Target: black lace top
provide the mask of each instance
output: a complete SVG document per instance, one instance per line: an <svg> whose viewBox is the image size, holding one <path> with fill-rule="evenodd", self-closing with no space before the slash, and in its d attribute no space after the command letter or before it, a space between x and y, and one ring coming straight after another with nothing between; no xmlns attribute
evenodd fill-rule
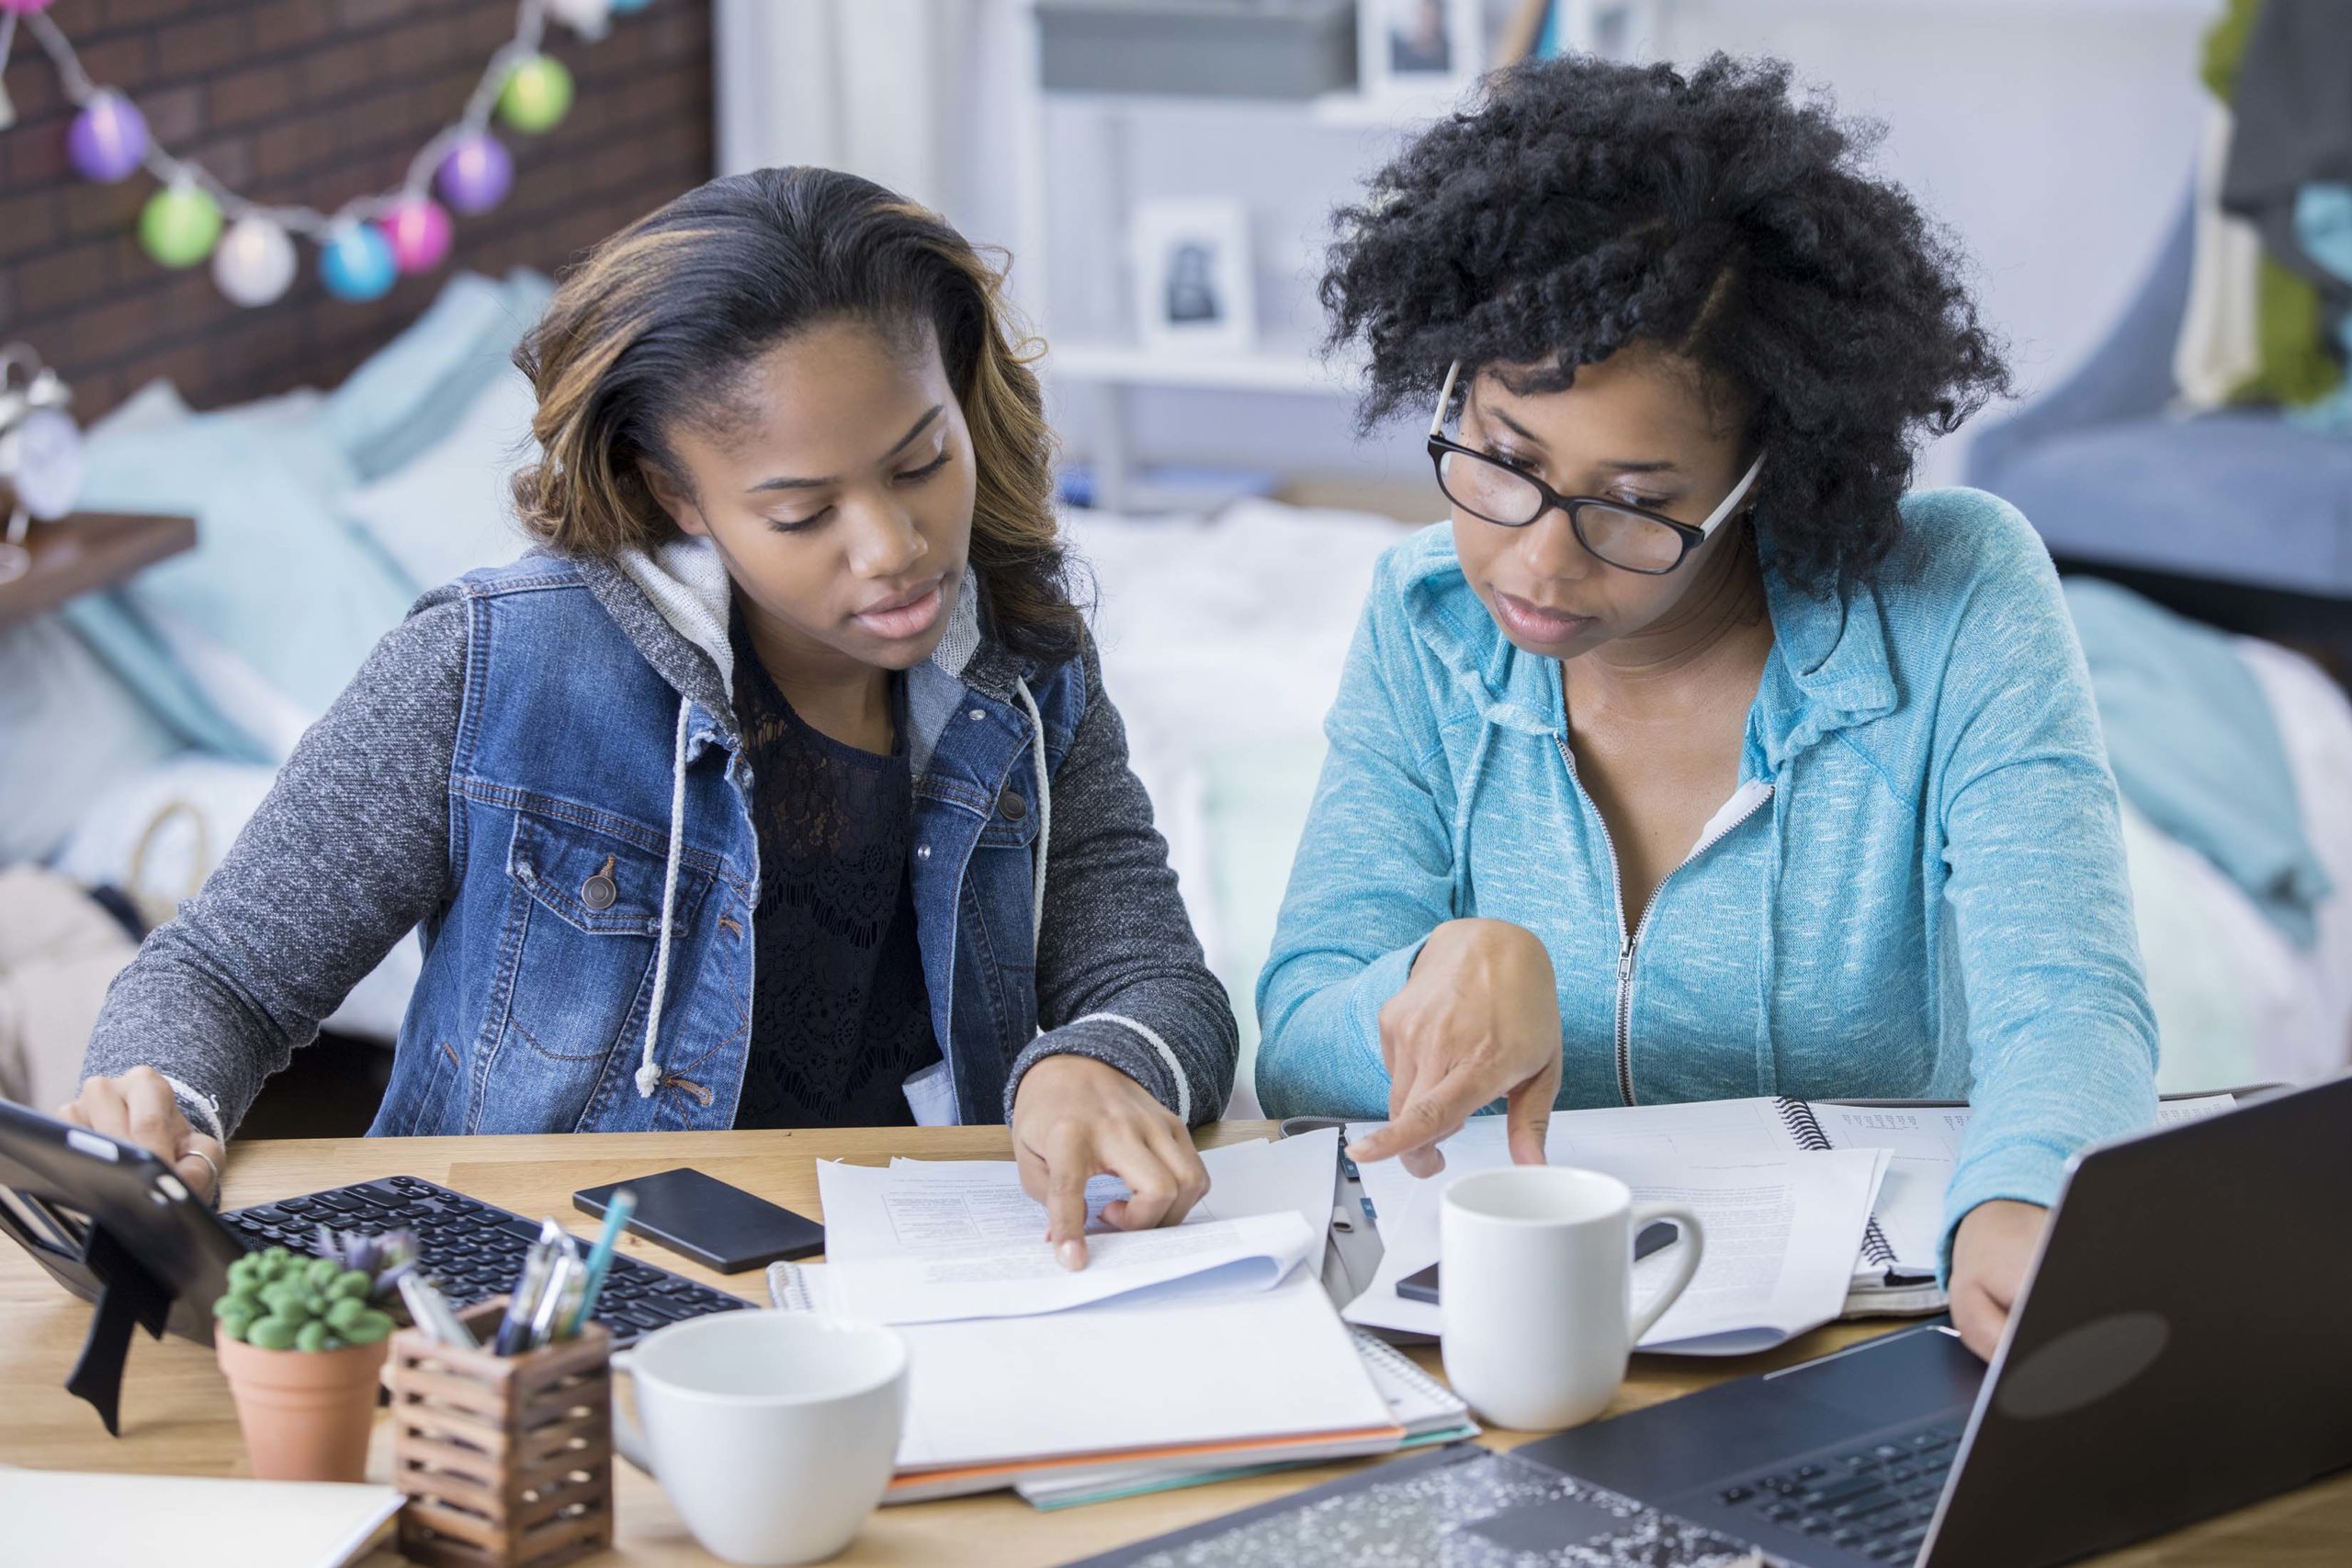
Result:
<svg viewBox="0 0 2352 1568"><path fill-rule="evenodd" d="M889 756L872 754L825 737L795 714L753 652L739 613L734 621L736 703L752 771L762 886L753 921L754 962L751 1044L735 1125L742 1128L907 1124L913 1120L900 1086L909 1075L940 1059L920 962L909 862L912 806L902 680L892 679L895 742Z"/></svg>

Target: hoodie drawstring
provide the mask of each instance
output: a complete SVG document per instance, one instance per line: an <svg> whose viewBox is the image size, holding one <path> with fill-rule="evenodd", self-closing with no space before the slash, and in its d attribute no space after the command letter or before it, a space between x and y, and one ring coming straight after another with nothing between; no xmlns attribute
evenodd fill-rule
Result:
<svg viewBox="0 0 2352 1568"><path fill-rule="evenodd" d="M656 1054L669 973L675 895L683 850L686 758L691 703L682 698L675 729L669 838L652 996L639 1065L633 1079L640 1098L650 1098L662 1079ZM1033 894L1033 944L1041 938L1052 815L1051 783L1046 753L1046 733L1040 709L1024 681L1015 681L1015 693L1030 720L1039 816Z"/></svg>
<svg viewBox="0 0 2352 1568"><path fill-rule="evenodd" d="M1052 816L1051 783L1046 752L1046 732L1038 705L1023 680L1016 678L1014 691L1030 719L1033 741L1033 760L1039 810L1033 896L1033 949L1041 939Z"/></svg>
<svg viewBox="0 0 2352 1568"><path fill-rule="evenodd" d="M685 791L685 768L691 702L681 698L675 729L671 812L653 990L639 1066L633 1078L640 1098L650 1098L662 1080L656 1052L669 971L675 895L682 856Z"/></svg>

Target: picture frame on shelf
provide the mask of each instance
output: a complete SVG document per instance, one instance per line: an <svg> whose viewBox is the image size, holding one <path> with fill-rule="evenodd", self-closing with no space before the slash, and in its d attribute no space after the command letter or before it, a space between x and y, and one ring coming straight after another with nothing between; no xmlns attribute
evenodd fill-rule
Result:
<svg viewBox="0 0 2352 1568"><path fill-rule="evenodd" d="M1130 227L1137 340L1147 349L1189 354L1242 354L1251 350L1256 339L1256 310L1248 213L1239 202L1216 198L1146 200L1136 206Z"/></svg>
<svg viewBox="0 0 2352 1568"><path fill-rule="evenodd" d="M1474 84L1485 69L1485 8L1482 0L1358 0L1358 64L1360 91L1368 97L1450 97Z"/></svg>

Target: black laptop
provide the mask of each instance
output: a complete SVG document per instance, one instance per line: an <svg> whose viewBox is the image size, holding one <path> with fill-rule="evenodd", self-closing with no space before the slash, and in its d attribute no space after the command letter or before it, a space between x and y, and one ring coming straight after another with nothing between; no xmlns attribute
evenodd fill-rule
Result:
<svg viewBox="0 0 2352 1568"><path fill-rule="evenodd" d="M2297 1486L2352 1462L2352 1076L2246 1103L2229 1112L2098 1146L2075 1157L2022 1302L1989 1369L1942 1325L1900 1331L1809 1363L1724 1384L1521 1448L1514 1455L1808 1568L1917 1562L1923 1568L2041 1568L2132 1542ZM1503 1513L1471 1528L1521 1543L1541 1533L1542 1520Z"/></svg>

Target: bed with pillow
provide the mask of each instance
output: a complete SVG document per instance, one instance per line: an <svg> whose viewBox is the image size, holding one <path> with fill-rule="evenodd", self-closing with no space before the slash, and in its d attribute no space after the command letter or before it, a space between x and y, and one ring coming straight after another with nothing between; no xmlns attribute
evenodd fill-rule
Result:
<svg viewBox="0 0 2352 1568"><path fill-rule="evenodd" d="M0 712L0 861L43 861L79 883L123 887L152 918L164 918L218 862L266 793L277 765L421 592L468 570L513 559L527 545L503 504L503 484L528 446L529 392L510 355L552 290L544 276L518 271L501 280L459 273L424 313L332 391L301 390L215 412L192 412L167 382L151 382L87 432L87 509L187 513L198 520L198 549L0 637L0 655L25 674ZM326 1024L332 1032L388 1043L395 1037L421 956L410 937Z"/></svg>

